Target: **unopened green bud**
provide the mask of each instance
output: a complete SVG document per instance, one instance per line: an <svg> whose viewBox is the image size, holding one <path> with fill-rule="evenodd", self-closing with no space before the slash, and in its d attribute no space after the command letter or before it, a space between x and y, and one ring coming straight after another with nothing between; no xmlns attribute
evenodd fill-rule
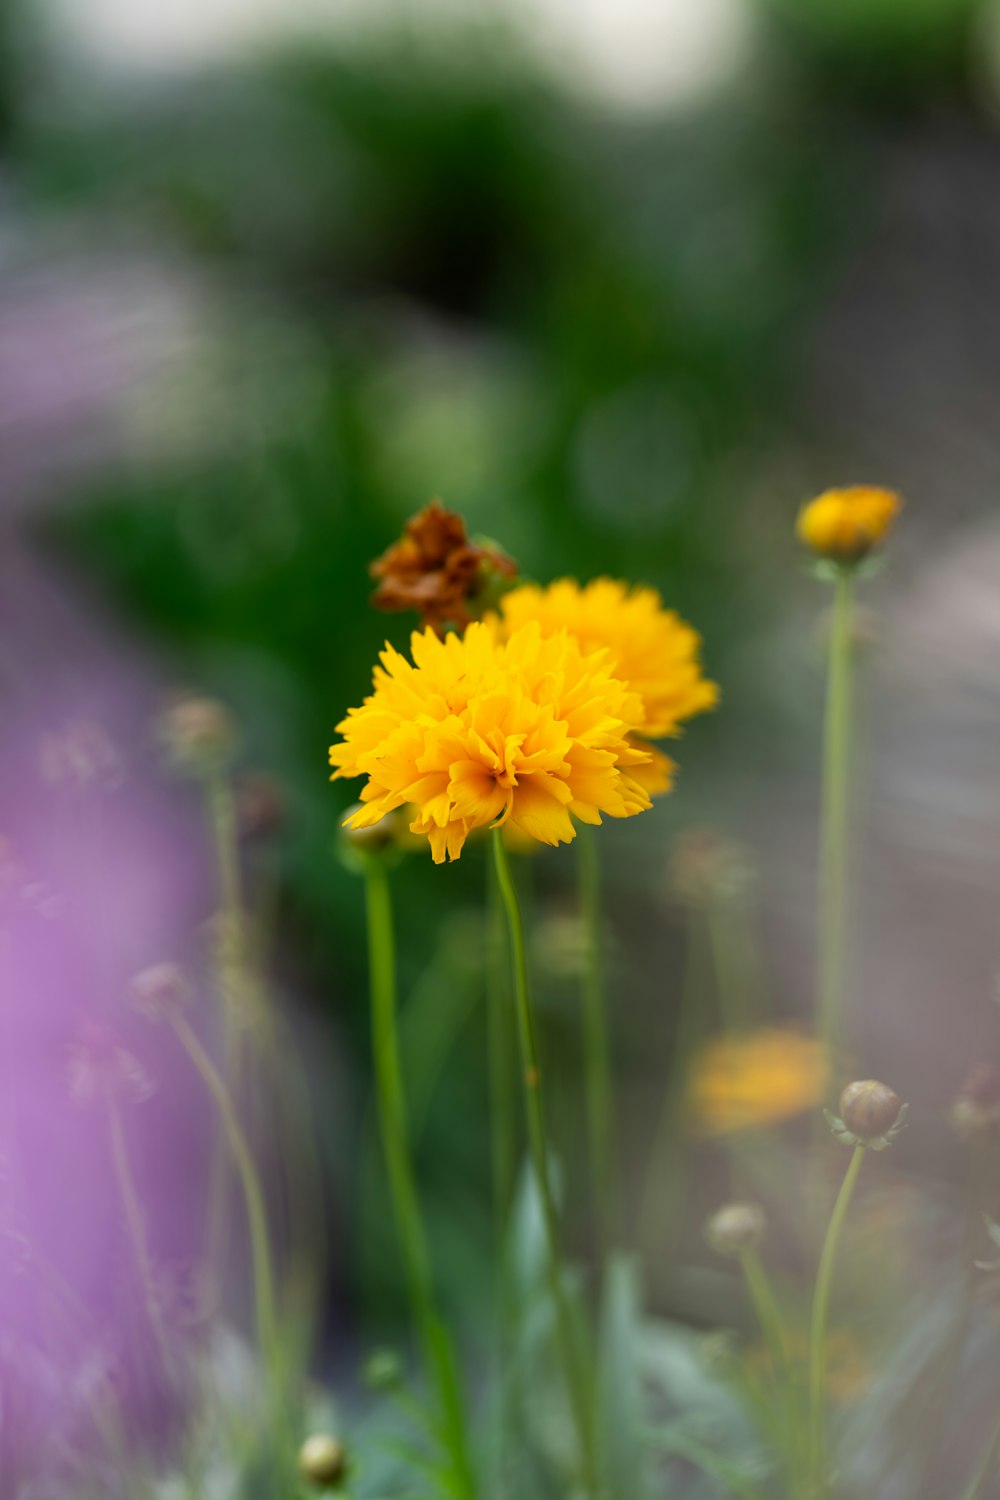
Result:
<svg viewBox="0 0 1000 1500"><path fill-rule="evenodd" d="M298 1454L298 1467L303 1478L317 1489L337 1489L346 1477L348 1464L345 1446L339 1438L323 1433L312 1434L303 1444Z"/></svg>
<svg viewBox="0 0 1000 1500"><path fill-rule="evenodd" d="M380 1349L372 1352L364 1364L364 1381L372 1391L387 1392L398 1389L403 1383L404 1374L402 1361L397 1353L390 1349Z"/></svg>
<svg viewBox="0 0 1000 1500"><path fill-rule="evenodd" d="M158 727L160 736L172 765L181 773L198 777L211 775L226 767L234 757L238 744L238 734L235 721L229 709L220 701L206 697L192 697L177 701L162 715Z"/></svg>
<svg viewBox="0 0 1000 1500"><path fill-rule="evenodd" d="M721 1255L736 1257L757 1247L763 1238L766 1226L764 1210L757 1203L731 1203L715 1211L705 1224L705 1237L711 1248Z"/></svg>

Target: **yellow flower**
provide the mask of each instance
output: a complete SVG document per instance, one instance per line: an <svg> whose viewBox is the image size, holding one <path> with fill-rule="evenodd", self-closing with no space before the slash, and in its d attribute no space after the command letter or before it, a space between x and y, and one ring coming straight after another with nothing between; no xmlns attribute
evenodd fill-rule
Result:
<svg viewBox="0 0 1000 1500"><path fill-rule="evenodd" d="M440 640L431 629L411 635L412 663L387 644L374 673L374 692L336 727L344 739L330 748L333 778L367 776L360 807L348 820L353 827L363 827L406 803L413 804L412 832L427 835L435 862L457 858L471 829L510 823L536 841L555 845L575 837L573 818L600 824L603 814L623 818L650 807L649 797L632 773L648 761L649 754L629 743L626 735L641 713L638 696L612 675L606 655L584 654L576 640L564 632L543 636L537 622L517 630L503 642L487 624L475 622L461 635L453 633Z"/></svg>
<svg viewBox="0 0 1000 1500"><path fill-rule="evenodd" d="M682 721L717 705L718 687L703 677L699 659L701 640L697 632L673 611L664 609L660 594L650 587L629 585L609 578L599 578L582 587L573 579L562 579L547 586L525 585L508 592L500 603L505 629L512 631L534 619L546 633L564 628L576 637L584 651L607 649L610 668L641 700L641 716L631 727L643 737L653 739L677 735Z"/></svg>
<svg viewBox="0 0 1000 1500"><path fill-rule="evenodd" d="M820 1042L793 1030L774 1027L743 1034L724 1034L709 1041L692 1063L688 1086L690 1113L695 1131L705 1136L723 1135L747 1128L776 1123L818 1106L825 1096L829 1068Z"/></svg>
<svg viewBox="0 0 1000 1500"><path fill-rule="evenodd" d="M821 557L840 563L856 563L883 541L891 530L902 504L900 497L891 491L870 485L828 490L804 505L799 512L796 530L800 541Z"/></svg>

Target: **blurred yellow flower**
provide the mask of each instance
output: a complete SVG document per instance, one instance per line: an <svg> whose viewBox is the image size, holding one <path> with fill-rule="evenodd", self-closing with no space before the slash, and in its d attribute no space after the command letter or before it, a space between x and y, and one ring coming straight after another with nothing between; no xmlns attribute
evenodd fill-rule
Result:
<svg viewBox="0 0 1000 1500"><path fill-rule="evenodd" d="M725 1033L709 1041L691 1063L688 1082L689 1115L695 1132L705 1136L718 1136L748 1128L776 1123L821 1105L825 1095L829 1071L824 1051L819 1041L791 1029L772 1027L741 1034Z"/></svg>
<svg viewBox="0 0 1000 1500"><path fill-rule="evenodd" d="M360 808L348 817L351 827L364 827L405 803L413 804L412 832L427 835L435 862L458 858L471 829L510 823L538 842L557 844L574 838L573 818L597 825L603 816L626 817L650 807L650 799L632 772L650 759L626 737L642 712L637 694L612 675L608 660L586 654L566 631L544 636L537 622L522 627L502 642L488 625L475 622L461 636L452 632L441 640L431 628L411 635L412 662L387 644L374 673L374 692L336 727L344 739L330 748L333 778L367 776Z"/></svg>
<svg viewBox="0 0 1000 1500"><path fill-rule="evenodd" d="M902 504L899 494L885 489L866 485L826 491L800 508L796 529L799 540L819 556L840 563L857 562L883 541L891 530Z"/></svg>

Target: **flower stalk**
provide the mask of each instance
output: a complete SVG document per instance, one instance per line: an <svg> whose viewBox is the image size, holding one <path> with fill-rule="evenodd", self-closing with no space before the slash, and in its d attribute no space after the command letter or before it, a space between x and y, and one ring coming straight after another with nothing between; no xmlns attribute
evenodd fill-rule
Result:
<svg viewBox="0 0 1000 1500"><path fill-rule="evenodd" d="M424 1227L409 1148L402 1068L398 1038L394 934L389 876L384 861L369 853L362 855L365 882L371 997L372 1040L379 1122L388 1179L411 1305L429 1374L437 1387L445 1443L455 1469L455 1480L459 1495L470 1500L475 1492L466 1439L466 1424L452 1344L437 1309Z"/></svg>
<svg viewBox="0 0 1000 1500"><path fill-rule="evenodd" d="M824 733L820 847L818 1006L818 1029L828 1057L832 1060L841 1041L846 966L849 815L853 706L852 661L853 568L844 564L835 568L833 618L830 639Z"/></svg>
<svg viewBox="0 0 1000 1500"><path fill-rule="evenodd" d="M855 1146L832 1212L821 1252L812 1308L809 1351L810 1455L816 1495L825 1495L827 1483L825 1425L824 1413L828 1318L833 1272L841 1233L867 1147L862 1141Z"/></svg>
<svg viewBox="0 0 1000 1500"><path fill-rule="evenodd" d="M549 1280L556 1320L558 1340L569 1399L576 1428L585 1488L593 1500L598 1496L591 1410L590 1384L564 1283L556 1208L549 1167L540 1066L530 992L523 921L501 828L491 833L498 884L507 916L520 1052L524 1078L524 1098L529 1146L541 1204L547 1243Z"/></svg>
<svg viewBox="0 0 1000 1500"><path fill-rule="evenodd" d="M258 1171L226 1083L184 1015L178 1011L172 1015L172 1023L179 1039L217 1108L227 1144L238 1173L245 1204L250 1240L257 1331L263 1353L273 1377L277 1379L282 1365L275 1307L274 1281L264 1195Z"/></svg>
<svg viewBox="0 0 1000 1500"><path fill-rule="evenodd" d="M607 1254L614 1231L613 1177L614 1135L613 1087L606 994L599 858L596 840L591 829L584 827L577 834L580 902L585 941L583 985L584 1052L589 1145L599 1243L603 1259Z"/></svg>
<svg viewBox="0 0 1000 1500"><path fill-rule="evenodd" d="M109 1096L107 1102L109 1131L114 1169L130 1239L143 1294L147 1316L164 1372L169 1376L172 1366L170 1351L161 1313L160 1301L147 1240L142 1210L131 1167L119 1108L116 1100Z"/></svg>
<svg viewBox="0 0 1000 1500"><path fill-rule="evenodd" d="M487 1026L488 1024L491 1158L498 1253L513 1192L516 1163L516 1145L513 1041L509 1019L510 994L502 962L503 928L504 915L494 861L487 861L487 940L489 956L486 978Z"/></svg>

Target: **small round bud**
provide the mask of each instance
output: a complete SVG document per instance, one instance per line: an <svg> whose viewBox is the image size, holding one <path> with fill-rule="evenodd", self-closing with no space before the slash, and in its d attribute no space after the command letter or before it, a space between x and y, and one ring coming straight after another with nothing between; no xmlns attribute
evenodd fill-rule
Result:
<svg viewBox="0 0 1000 1500"><path fill-rule="evenodd" d="M247 840L264 840L280 832L286 820L287 802L284 789L276 777L261 772L247 772L239 777L236 784L237 821L241 837Z"/></svg>
<svg viewBox="0 0 1000 1500"><path fill-rule="evenodd" d="M901 1099L893 1090L883 1083L873 1080L851 1082L842 1091L839 1101L840 1116L845 1127L862 1142L874 1140L886 1135L896 1123L903 1107Z"/></svg>
<svg viewBox="0 0 1000 1500"><path fill-rule="evenodd" d="M414 811L406 806L393 809L375 822L355 826L355 818L369 815L370 809L360 802L345 810L338 832L338 846L341 862L354 873L364 873L368 861L372 859L384 859L394 863L416 847L427 848L426 837L415 838L408 829Z"/></svg>
<svg viewBox="0 0 1000 1500"><path fill-rule="evenodd" d="M172 765L183 774L198 776L209 775L221 769L231 761L237 748L238 738L235 720L227 707L218 700L205 697L193 697L177 701L162 716L159 725L159 735L165 746Z"/></svg>
<svg viewBox="0 0 1000 1500"><path fill-rule="evenodd" d="M187 994L187 983L182 970L176 964L164 962L147 967L133 978L130 988L132 1006L149 1021L168 1020L183 1005Z"/></svg>
<svg viewBox="0 0 1000 1500"><path fill-rule="evenodd" d="M580 917L572 913L558 913L546 917L537 925L533 944L539 966L547 971L554 979L577 979L585 970L588 954L588 934Z"/></svg>
<svg viewBox="0 0 1000 1500"><path fill-rule="evenodd" d="M390 1349L379 1349L372 1352L365 1363L363 1377L366 1384L372 1391L387 1392L398 1389L403 1383L403 1364L398 1354Z"/></svg>
<svg viewBox="0 0 1000 1500"><path fill-rule="evenodd" d="M829 490L804 505L799 514L796 527L798 539L818 557L843 566L856 564L886 539L901 509L901 499L895 492L871 486L854 486L849 488Z"/></svg>
<svg viewBox="0 0 1000 1500"><path fill-rule="evenodd" d="M303 1478L317 1489L330 1489L338 1487L343 1481L347 1472L347 1458L345 1446L338 1438L327 1434L312 1434L303 1444L298 1454L298 1467Z"/></svg>
<svg viewBox="0 0 1000 1500"><path fill-rule="evenodd" d="M962 1139L970 1140L994 1131L1000 1123L1000 1072L992 1064L980 1063L972 1068L964 1081L961 1089L951 1108L950 1117L953 1129Z"/></svg>
<svg viewBox="0 0 1000 1500"><path fill-rule="evenodd" d="M738 1256L757 1247L762 1239L766 1228L766 1219L763 1209L756 1203L731 1203L717 1210L710 1216L705 1226L705 1237L711 1248L721 1255Z"/></svg>
<svg viewBox="0 0 1000 1500"><path fill-rule="evenodd" d="M340 840L345 847L360 853L378 854L393 846L396 841L397 820L392 812L375 822L355 826L352 820L366 810L363 804L355 803L345 811L339 831Z"/></svg>
<svg viewBox="0 0 1000 1500"><path fill-rule="evenodd" d="M711 827L695 827L687 830L676 839L668 871L668 887L671 895L691 909L710 908L715 902L732 899L743 893L752 882L753 870L747 853L739 844Z"/></svg>

